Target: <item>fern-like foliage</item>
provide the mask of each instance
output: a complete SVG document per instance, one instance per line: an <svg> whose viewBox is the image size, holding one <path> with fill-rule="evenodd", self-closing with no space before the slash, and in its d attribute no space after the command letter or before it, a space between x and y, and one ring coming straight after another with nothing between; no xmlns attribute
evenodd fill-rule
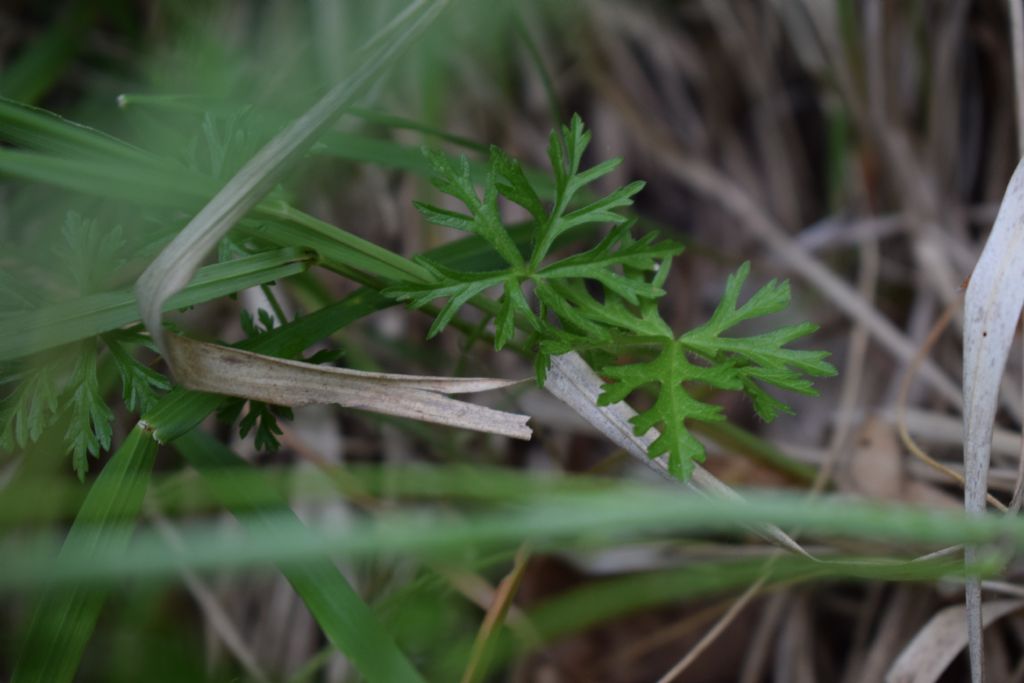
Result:
<svg viewBox="0 0 1024 683"><path fill-rule="evenodd" d="M386 293L419 309L437 299L448 299L427 334L430 339L446 327L464 304L492 288L502 288L495 323L495 349L501 349L513 338L518 314L537 334L547 331L549 311L568 329L594 332L598 329L565 304L560 289L593 281L632 304L663 295L663 290L643 278L626 274L653 270L657 263L682 251L681 247L669 241L657 241L654 233L636 242L630 236L632 223L618 211L632 204L632 198L645 185L638 180L574 209L573 202L593 182L613 171L622 161L614 158L582 171L582 158L591 138L577 115L560 133L553 132L547 149L554 176L555 198L552 207L546 208L517 161L492 146L481 197L471 176L469 163L464 157L453 163L442 153L426 151L434 171L433 185L463 203L468 214L416 202L416 206L429 222L479 235L508 263L505 269L482 272L457 271L426 260L420 260L435 278L430 283L403 283L387 289ZM609 224L616 227L592 249L565 259L548 259L556 240L572 229L591 224ZM499 201L501 197L524 208L531 218L532 245L528 254L521 254L502 221ZM531 282L535 300L529 300L525 284Z"/></svg>
<svg viewBox="0 0 1024 683"><path fill-rule="evenodd" d="M283 432L277 420L281 419L289 421L294 420L294 414L290 407L268 404L264 402L239 398L227 398L221 405L217 412L217 419L227 423L233 423L241 417L238 426L239 435L243 438L255 429L254 436L254 444L258 450L274 452L280 448L278 438ZM249 339L273 330L277 323L274 316L264 309L259 309L255 319L248 311L243 309L240 321L243 331ZM242 417L242 411L248 403L248 411Z"/></svg>
<svg viewBox="0 0 1024 683"><path fill-rule="evenodd" d="M122 383L122 395L126 406L131 412L144 413L156 403L158 396L157 392L170 390L171 382L167 377L138 361L131 353L129 347L133 345L143 346L155 351L152 341L137 329L126 329L102 335L103 340L107 347Z"/></svg>
<svg viewBox="0 0 1024 683"><path fill-rule="evenodd" d="M105 345L110 355L103 357L113 363L121 379L126 406L134 412L140 412L155 403L157 392L169 389L171 384L167 378L143 364L132 355L132 348L139 344L148 345L148 340L135 330L123 330L88 339L55 351L40 365L25 372L15 388L0 405L0 448L9 451L30 446L37 441L50 429L63 429L65 446L71 454L72 464L80 479L84 479L89 467L89 456L98 457L111 443L113 414L108 406L100 380L101 349Z"/></svg>
<svg viewBox="0 0 1024 683"><path fill-rule="evenodd" d="M150 346L149 340L136 329L125 329L86 339L49 352L30 368L6 368L0 372L0 383L13 387L0 402L0 449L9 451L30 446L50 430L61 430L76 473L82 480L89 469L89 456L97 457L111 445L113 414L105 399L104 384L100 382L102 364L112 362L120 378L126 406L136 413L152 406L158 392L171 388L167 378L143 364L132 355L137 346ZM104 289L112 271L124 261L126 243L121 228L107 226L68 211L62 230L63 241L54 247L55 277L67 291L85 295ZM23 308L30 309L44 302L25 300Z"/></svg>
<svg viewBox="0 0 1024 683"><path fill-rule="evenodd" d="M88 469L88 456L98 457L101 452L109 448L112 435L111 423L114 416L106 403L99 385L97 370L97 352L94 339L85 344L79 356L66 390L68 402L68 425L65 438L71 450L73 467L82 478Z"/></svg>
<svg viewBox="0 0 1024 683"><path fill-rule="evenodd" d="M518 163L493 146L480 195L465 157L454 163L438 152L427 152L435 172L434 186L464 204L467 214L417 202L416 207L432 223L479 235L502 257L508 267L490 272L457 271L423 260L434 281L427 283L402 283L384 291L418 309L438 299L447 299L428 332L429 339L445 328L466 303L494 288L501 290L495 314L495 348L500 349L513 338L518 321L530 331L537 355L538 381L543 384L549 356L580 351L607 380L598 401L601 406L624 400L643 387L655 390L655 402L632 420L638 436L657 426L662 431L648 448L651 459L667 454L670 472L686 480L706 451L686 426L693 421L713 422L725 419L720 407L695 398L689 387L695 383L722 390L741 390L749 396L758 415L767 422L791 409L767 391L767 387L815 395L810 378L834 375L827 352L790 349L787 345L814 332L817 326L806 322L744 337L735 333L741 323L784 310L790 299L789 283L772 280L740 306L739 296L750 271L747 262L728 280L723 298L706 324L677 336L657 311L672 260L683 248L652 233L634 238L634 223L621 213L644 184L632 182L600 198L582 197L590 184L614 170L621 161L615 158L582 170L582 159L590 138L577 115L568 126L552 133L548 149L555 191L553 203L546 207ZM605 237L590 249L567 257L550 258L554 241L574 228L590 224L610 226ZM500 197L519 205L529 214L532 243L527 253L520 253L501 219Z"/></svg>

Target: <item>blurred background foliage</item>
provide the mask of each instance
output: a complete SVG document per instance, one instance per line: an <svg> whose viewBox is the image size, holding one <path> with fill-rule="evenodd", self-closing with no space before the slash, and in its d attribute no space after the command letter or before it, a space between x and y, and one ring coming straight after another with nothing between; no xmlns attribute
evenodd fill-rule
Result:
<svg viewBox="0 0 1024 683"><path fill-rule="evenodd" d="M635 207L640 223L688 245L667 281L663 314L677 332L707 320L730 272L749 258L757 285L776 277L793 279L792 320L821 324L813 346L830 349L841 376L822 385L823 397L796 399L797 416L762 425L746 400L721 398L731 423L702 428L711 471L733 487L791 494L786 521L796 522L805 491L902 505L890 514L922 535L895 538L883 517L856 516L848 529L831 497L805 542L832 565L785 557L742 527L714 526L715 508L692 524L651 514L644 494L615 484L652 485L649 475L547 394L533 388L486 399L531 414L536 437L528 445L345 410L309 407L276 422L266 405L228 406L265 420L245 438L228 421L209 419L173 444L157 445L132 427L168 389L163 366L134 326L129 288L152 258L251 155L358 64L357 48L408 5L401 1L8 0L0 5L0 359L6 430L0 465L0 679L96 681L350 681L395 666L395 680L480 681L667 681L690 652L681 681L878 681L932 616L959 601L956 564L901 562L970 534L960 517L949 517L948 535L929 534L926 513L958 507L957 483L910 457L895 435L901 399L910 433L950 467L960 467L957 397L947 378L960 376L958 335L946 334L904 399L898 384L936 319L970 272L1017 156L1007 4L993 0L762 0L454 2L270 195L311 218L250 217L224 241L194 297L170 323L208 340L273 339L272 328L325 310L323 332L291 352L326 353L347 367L413 374L528 377L531 359L480 344L479 316L424 343L430 319L357 287L379 284L324 257L311 269L301 243L274 241L265 230L341 229L408 258L432 249L483 268L492 255L419 218L412 199L436 200L419 147L424 144L474 158L493 143L542 171L548 131L578 112L593 130L592 159L625 158L603 190L640 177L648 182ZM1016 480L1021 386L1009 381L989 488L1007 498ZM992 628L992 680L1022 680L1023 620L1013 615ZM379 546L331 556L331 531L360 529ZM19 402L42 426L24 439L9 420ZM1019 567L1010 563L999 576L1006 594L1019 598ZM117 511L141 509L134 543ZM284 554L307 526L312 530L300 556ZM101 398L110 415L90 413L85 391ZM114 467L110 454L121 447L139 456ZM368 634L337 649L336 633ZM1011 355L1010 378L1021 377L1020 353ZM946 679L962 680L963 662L956 660ZM64 565L51 559L66 537ZM388 638L407 659L390 660ZM270 434L280 449L256 448Z"/></svg>

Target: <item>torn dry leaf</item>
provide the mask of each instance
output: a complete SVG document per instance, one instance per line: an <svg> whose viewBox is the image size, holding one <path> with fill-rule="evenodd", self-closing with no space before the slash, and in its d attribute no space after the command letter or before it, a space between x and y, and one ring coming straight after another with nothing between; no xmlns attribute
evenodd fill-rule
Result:
<svg viewBox="0 0 1024 683"><path fill-rule="evenodd" d="M290 406L336 403L340 406L528 440L533 432L527 425L528 416L505 412L449 398L448 394L474 393L512 386L521 381L480 378L450 378L363 372L271 357L233 348L201 342L177 335L167 335L169 359L175 370L175 378L186 388Z"/></svg>

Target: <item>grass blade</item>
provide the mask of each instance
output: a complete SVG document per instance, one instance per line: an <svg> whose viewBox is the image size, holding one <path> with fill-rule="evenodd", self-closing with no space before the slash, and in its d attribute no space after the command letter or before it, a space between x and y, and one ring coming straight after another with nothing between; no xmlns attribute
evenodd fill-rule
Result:
<svg viewBox="0 0 1024 683"><path fill-rule="evenodd" d="M360 55L360 65L354 73L336 86L309 110L263 147L216 195L192 220L141 276L136 286L143 322L165 355L167 350L160 322L164 301L187 284L201 260L229 230L276 185L290 166L370 84L438 15L447 3L442 0L417 0L372 39Z"/></svg>
<svg viewBox="0 0 1024 683"><path fill-rule="evenodd" d="M41 36L34 39L19 58L0 72L0 93L7 97L27 102L38 100L64 72L89 34L89 30L94 22L97 10L96 3L87 0L70 3L70 7L63 8L60 19Z"/></svg>
<svg viewBox="0 0 1024 683"><path fill-rule="evenodd" d="M38 310L15 314L5 319L5 324L0 330L0 362L34 353L109 331L138 321L139 314L133 290L126 289L95 294L47 306ZM190 307L217 298L233 294L245 288L285 278L306 270L312 259L308 253L297 249L283 248L201 268L189 286L164 303L164 311Z"/></svg>
<svg viewBox="0 0 1024 683"><path fill-rule="evenodd" d="M280 565L281 570L305 603L331 642L352 661L366 680L385 683L422 682L422 678L381 625L372 611L352 588L333 563L326 559ZM185 459L202 474L212 472L217 476L207 479L215 496L222 496L255 543L262 543L265 530L300 533L305 533L306 528L281 499L274 505L268 506L265 501L273 498L276 490L269 482L260 482L252 476L251 468L233 453L210 436L193 431L175 441L174 446ZM238 483L229 476L233 470L246 474ZM252 495L253 503L246 502L245 497Z"/></svg>
<svg viewBox="0 0 1024 683"><path fill-rule="evenodd" d="M148 484L157 446L148 433L137 426L103 469L90 490L63 545L60 555L54 564L58 565L70 557L89 557L95 554L120 554L127 546ZM106 597L106 591L93 586L79 584L53 588L45 592L35 607L26 640L16 663L12 683L61 683L72 679Z"/></svg>
<svg viewBox="0 0 1024 683"><path fill-rule="evenodd" d="M189 431L219 406L224 397L177 389L166 396L139 423L149 428L137 427L104 467L82 507L62 552L90 556L92 550L108 550L118 555L122 552L131 533L131 526L125 522L137 516L151 471L157 438L168 440ZM36 608L26 641L17 665L14 681L53 683L71 680L106 598L106 591L95 586L58 586L46 592ZM362 290L345 299L247 342L253 348L266 352L292 356L350 322L394 303L370 290Z"/></svg>
<svg viewBox="0 0 1024 683"><path fill-rule="evenodd" d="M208 185L193 173L169 171L167 166L160 168L108 158L78 159L31 151L0 148L0 176L7 176L33 182L54 185L92 196L106 197L131 204L164 208L182 209L195 206L210 194Z"/></svg>
<svg viewBox="0 0 1024 683"><path fill-rule="evenodd" d="M351 322L371 313L393 305L392 301L369 289L362 289L337 302L267 333L240 343L239 348L264 354L292 358L316 341L327 337ZM178 387L165 396L158 405L143 418L152 430L155 438L162 443L170 442L194 428L225 400L224 396L188 390Z"/></svg>
<svg viewBox="0 0 1024 683"><path fill-rule="evenodd" d="M178 381L184 387L293 407L316 404L332 404L453 427L529 440L533 431L526 426L529 416L505 412L450 398L450 394L483 392L515 385L520 381L479 378L450 378L367 372L284 359L182 337L174 337L170 349Z"/></svg>
<svg viewBox="0 0 1024 683"><path fill-rule="evenodd" d="M580 482L558 486L536 480L544 477L495 475L499 487L519 486L504 493L505 504L480 505L455 515L446 496L460 490L467 500L482 498L468 486L487 486L492 473L466 475L470 468L378 468L353 479L369 494L403 492L413 503L402 509L348 523L295 527L290 516L266 515L258 544L247 534L224 529L216 520L190 527L180 548L170 548L157 533L140 531L127 551L69 552L68 562L53 564L49 555L15 538L1 543L6 569L0 576L0 591L89 580L107 584L131 578L172 576L183 567L198 571L235 570L303 562L326 557L359 559L404 557L465 558L470 548L487 553L526 541L540 553L577 547L593 548L620 542L623 537L647 536L672 538L687 534L699 537L724 533L742 533L756 525L799 526L809 535L865 539L896 544L904 559L863 560L862 568L879 570L875 577L901 581L921 565L912 558L923 550L965 543L1001 542L1008 551L1024 548L1024 519L992 515L980 517L953 510L938 511L910 506L822 499L808 502L804 496L750 495L740 501L680 495L676 487L590 482L589 489ZM1002 563L989 562L968 567L969 574L991 575ZM421 504L426 490L443 502L430 509ZM953 564L947 574L963 578L964 569ZM829 561L799 557L818 566L827 566Z"/></svg>
<svg viewBox="0 0 1024 683"><path fill-rule="evenodd" d="M88 126L71 121L50 111L5 98L0 96L0 139L10 143L39 151L78 158L99 156L129 162L140 162L157 164L156 160L145 152L119 139Z"/></svg>

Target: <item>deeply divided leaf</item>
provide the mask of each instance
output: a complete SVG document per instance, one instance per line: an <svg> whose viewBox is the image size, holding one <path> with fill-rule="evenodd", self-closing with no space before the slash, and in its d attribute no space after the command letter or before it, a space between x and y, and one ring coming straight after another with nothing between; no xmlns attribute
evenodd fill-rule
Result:
<svg viewBox="0 0 1024 683"><path fill-rule="evenodd" d="M636 241L630 236L634 224L617 211L632 204L632 198L644 185L637 181L603 196L588 196L584 205L573 210L570 205L591 183L611 172L620 162L616 158L581 171L582 159L590 137L578 116L552 138L549 149L557 194L551 206L546 208L518 162L496 147L491 148L481 196L472 180L469 162L464 158L454 162L440 152L426 151L435 175L433 186L461 202L468 213L417 202L416 207L429 222L481 236L503 259L509 267L495 272L454 271L429 262L424 264L434 277L432 282L403 282L386 289L385 293L420 309L438 299L446 299L427 335L432 337L449 325L462 306L494 287L501 290L495 322L494 346L499 350L512 340L517 322L540 334L541 340L561 331L571 334L600 334L602 323L591 321L584 309L590 304L572 303L557 293L560 287L584 286L587 281L601 286L608 296L608 304L619 298L634 306L663 295L663 290L649 281L658 264L683 250L678 244L658 240L653 232ZM547 257L556 239L568 230L586 224L610 225L613 229L593 249L554 261ZM501 218L500 198L521 206L531 218L532 246L528 259L522 258ZM548 314L552 314L560 326L553 326Z"/></svg>
<svg viewBox="0 0 1024 683"><path fill-rule="evenodd" d="M649 449L650 458L669 453L669 470L685 479L693 469L693 462L704 460L705 448L686 430L686 420L715 421L722 419L720 410L693 398L683 386L684 382L699 382L714 388L744 391L751 398L756 413L767 422L784 413L792 413L790 407L767 392L764 385L809 395L817 393L808 377L835 375L835 369L826 360L827 352L784 348L788 344L817 330L811 323L788 326L769 332L744 337L724 335L741 322L780 311L789 304L789 283L769 282L742 305L738 305L740 291L750 269L746 262L728 281L725 294L707 323L665 343L654 361L630 365L604 367L601 372L612 381L605 385L600 401L604 405L624 399L641 386L657 384L657 398L653 406L637 415L634 421L637 435L660 424L662 433Z"/></svg>
<svg viewBox="0 0 1024 683"><path fill-rule="evenodd" d="M790 299L789 283L772 280L740 305L740 294L751 268L746 262L728 280L722 299L706 323L677 337L658 312L672 260L683 248L652 233L634 238L635 223L622 213L645 184L635 180L604 195L594 193L592 184L616 170L620 159L605 160L585 169L582 164L591 138L578 115L569 124L551 134L547 151L555 186L555 198L546 206L518 163L495 146L491 148L486 172L478 190L465 157L455 161L438 152L426 152L435 173L434 186L463 204L466 212L419 202L415 206L432 223L481 236L502 258L508 267L485 272L457 271L424 261L430 281L397 283L384 292L418 309L444 299L427 336L434 336L452 322L465 304L475 300L494 316L494 348L501 349L515 338L517 328L528 333L524 341L534 348L537 379L543 385L550 356L579 351L608 379L598 404L606 405L626 399L641 388L655 391L655 402L632 420L638 436L657 426L661 431L648 448L651 459L667 454L670 472L684 480L705 456L704 448L688 429L691 421L715 422L724 419L721 408L694 397L692 385L746 392L759 416L768 421L792 409L768 391L773 388L814 395L810 378L834 375L827 352L792 349L787 346L817 330L809 322L743 336L737 333L737 325L786 309ZM529 217L532 243L526 259L515 247L502 220L502 200L521 206ZM557 238L583 225L602 226L608 231L595 246L573 255L552 257ZM481 301L489 292L500 292L497 302Z"/></svg>
<svg viewBox="0 0 1024 683"><path fill-rule="evenodd" d="M88 456L98 457L101 452L109 448L112 435L111 423L114 416L106 403L99 386L95 344L90 344L80 355L69 384L70 390L67 407L68 419L66 438L71 450L73 466L80 479L83 479L88 470Z"/></svg>

